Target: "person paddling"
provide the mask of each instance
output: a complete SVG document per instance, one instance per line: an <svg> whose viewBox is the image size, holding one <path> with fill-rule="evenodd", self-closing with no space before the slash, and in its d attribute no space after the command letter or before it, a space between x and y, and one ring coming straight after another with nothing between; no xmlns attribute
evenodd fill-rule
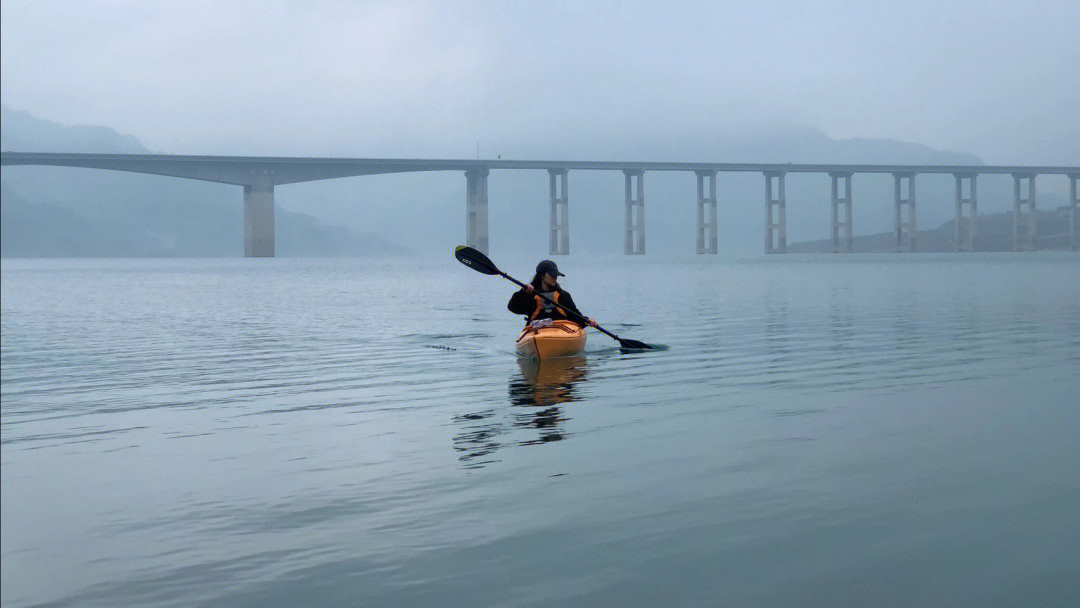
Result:
<svg viewBox="0 0 1080 608"><path fill-rule="evenodd" d="M595 321L580 314L570 294L558 284L558 277L564 276L552 260L543 260L537 265L535 275L530 283L512 295L507 307L513 313L524 315L526 324L543 319L568 320L582 326L586 325L598 327ZM542 294L553 302L548 301L536 294Z"/></svg>
<svg viewBox="0 0 1080 608"><path fill-rule="evenodd" d="M459 262L478 272L488 275L497 275L516 284L522 288L524 295L519 297L519 304L523 301L527 304L527 300L530 293L536 294L538 287L523 283L502 271L483 253L471 247L462 245L455 248L454 255ZM645 343L637 340L622 338L600 326L594 321L585 317L575 310L578 318L583 319L590 325L602 333L618 341L621 349L630 350L650 350L655 348ZM548 274L546 269L540 268L545 262L549 263L555 272L550 283L557 287L557 277L561 275L553 262L545 260L538 267L538 272L532 281L543 287L544 281L539 271L544 270L544 274ZM518 312L510 303L508 307L511 311ZM522 312L518 314L527 314L531 316L532 312Z"/></svg>

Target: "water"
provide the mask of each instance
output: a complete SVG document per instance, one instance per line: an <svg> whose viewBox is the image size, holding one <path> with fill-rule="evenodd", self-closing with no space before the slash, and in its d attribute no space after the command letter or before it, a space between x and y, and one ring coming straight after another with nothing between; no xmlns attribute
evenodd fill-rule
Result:
<svg viewBox="0 0 1080 608"><path fill-rule="evenodd" d="M463 268L448 255L431 260L4 260L2 274L2 561L2 605L157 606L372 605L416 606L623 605L1078 605L1080 596L1080 263L1075 255L833 256L737 259L560 258L565 284L585 312L619 335L664 346L652 352L622 353L613 340L592 332L586 356L541 367L518 363L510 342L521 321L505 310L510 284ZM496 261L525 280L534 260Z"/></svg>

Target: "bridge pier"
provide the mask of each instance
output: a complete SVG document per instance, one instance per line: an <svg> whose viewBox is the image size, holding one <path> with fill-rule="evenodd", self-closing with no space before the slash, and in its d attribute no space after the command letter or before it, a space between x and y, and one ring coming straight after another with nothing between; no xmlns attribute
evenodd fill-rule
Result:
<svg viewBox="0 0 1080 608"><path fill-rule="evenodd" d="M486 167L474 167L466 170L467 186L467 212L466 245L484 253L489 253L488 195L487 180L490 170Z"/></svg>
<svg viewBox="0 0 1080 608"><path fill-rule="evenodd" d="M1080 214L1080 200L1078 200L1078 180L1080 180L1080 174L1071 174L1068 176L1070 185L1070 198L1069 237L1070 249L1074 251L1080 250L1080 237L1077 233L1078 214Z"/></svg>
<svg viewBox="0 0 1080 608"><path fill-rule="evenodd" d="M714 253L718 219L714 180L719 172L760 173L766 177L766 253L786 251L785 173L829 173L833 179L832 215L834 250L839 250L841 237L851 242L853 202L849 178L855 173L892 174L896 181L896 249L917 249L915 178L918 174L953 174L956 181L957 249L977 250L977 205L976 182L979 174L1014 176L1013 240L1015 249L1036 249L1042 242L1037 240L1036 182L1038 175L1066 175L1070 181L1068 248L1080 249L1080 204L1077 199L1080 166L897 165L662 162L632 163L613 161L583 161L565 162L518 160L308 158L21 152L1 151L0 167L45 166L132 172L242 186L244 190L244 256L269 257L276 255L274 190L278 184L291 184L348 177L411 172L464 171L467 179L466 242L483 251L489 250L489 228L487 179L490 170L547 170L552 173L550 245L553 254L568 252L567 171L623 171L626 179L625 249L628 254L644 254L644 215L643 172L648 171L696 172L699 176L697 250L702 253ZM964 205L972 206L966 218ZM906 221L903 208L908 207Z"/></svg>
<svg viewBox="0 0 1080 608"><path fill-rule="evenodd" d="M786 253L786 215L785 172L765 172L766 236L765 253ZM774 191L773 184L774 178L777 182L777 186Z"/></svg>
<svg viewBox="0 0 1080 608"><path fill-rule="evenodd" d="M244 185L244 247L245 257L274 257L275 253L274 181L274 172L266 170L252 171L250 175L250 183Z"/></svg>
<svg viewBox="0 0 1080 608"><path fill-rule="evenodd" d="M851 252L853 239L852 228L851 173L830 173L832 201L832 236L833 252L838 253L840 249L840 228L844 227L844 245L846 254ZM839 222L839 213L841 205L845 207L845 218L844 222ZM842 188L843 194L839 193Z"/></svg>
<svg viewBox="0 0 1080 608"><path fill-rule="evenodd" d="M902 252L905 248L910 252L914 252L916 248L917 225L916 216L915 173L894 173L895 185L895 218L896 252ZM903 207L907 206L907 221L904 221ZM904 192L906 187L906 197Z"/></svg>
<svg viewBox="0 0 1080 608"><path fill-rule="evenodd" d="M549 254L554 255L569 255L569 239L568 232L569 228L568 211L567 178L569 172L565 169L549 169L550 201L550 231Z"/></svg>
<svg viewBox="0 0 1080 608"><path fill-rule="evenodd" d="M972 252L976 251L977 215L977 174L958 174L954 174L956 187L955 222L955 239L958 252L967 251ZM965 231L963 212L964 214L964 205L969 205L969 217ZM968 195L964 197L964 184L966 180Z"/></svg>
<svg viewBox="0 0 1080 608"><path fill-rule="evenodd" d="M645 251L645 233L643 179L643 170L623 170L625 177L625 230L624 253L628 255L643 255Z"/></svg>
<svg viewBox="0 0 1080 608"><path fill-rule="evenodd" d="M697 254L717 254L717 204L716 183L717 171L696 171L698 200L697 207Z"/></svg>
<svg viewBox="0 0 1080 608"><path fill-rule="evenodd" d="M1033 251L1035 246L1036 222L1036 187L1035 182L1036 174L1013 174L1014 182L1013 247L1015 251ZM1027 186L1026 199L1024 195L1024 187L1025 181Z"/></svg>

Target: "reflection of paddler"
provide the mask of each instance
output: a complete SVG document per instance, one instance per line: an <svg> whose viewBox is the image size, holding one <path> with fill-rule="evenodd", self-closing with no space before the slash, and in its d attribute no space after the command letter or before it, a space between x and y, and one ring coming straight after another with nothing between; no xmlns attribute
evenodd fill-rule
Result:
<svg viewBox="0 0 1080 608"><path fill-rule="evenodd" d="M528 383L535 386L563 383L572 383L582 380L585 375L585 367L587 360L584 355L577 355L543 360L523 358L519 358L518 363L523 375Z"/></svg>
<svg viewBox="0 0 1080 608"><path fill-rule="evenodd" d="M524 382L511 382L511 395L516 405L534 405L543 406L575 401L574 385L586 378L586 356L575 356L541 360L526 358L519 358L518 363L521 370Z"/></svg>

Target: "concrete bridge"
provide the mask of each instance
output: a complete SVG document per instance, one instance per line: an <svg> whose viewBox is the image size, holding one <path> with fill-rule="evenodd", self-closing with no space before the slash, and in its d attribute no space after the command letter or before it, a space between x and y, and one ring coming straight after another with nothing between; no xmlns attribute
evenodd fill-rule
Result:
<svg viewBox="0 0 1080 608"><path fill-rule="evenodd" d="M693 172L697 178L697 253L717 253L717 174L724 172L755 172L764 176L765 253L786 252L786 213L785 176L790 173L820 173L831 178L832 250L850 252L852 241L852 212L851 177L857 173L892 173L895 183L894 213L897 251L914 251L917 226L915 177L919 174L952 174L955 179L956 240L959 251L975 251L977 235L977 177L984 174L1011 174L1014 182L1013 243L1015 250L1034 249L1037 176L1062 175L1068 180L1070 195L1069 241L1071 250L1078 250L1078 185L1080 166L975 166L633 162L562 161L300 158L1 152L0 166L34 165L91 168L180 177L242 186L244 190L244 240L246 257L272 257L274 253L274 187L278 185L364 175L426 171L460 171L466 176L466 244L488 252L488 203L487 178L491 170L547 170L550 177L550 254L569 254L568 171L622 171L625 183L625 254L645 254L644 175L646 171Z"/></svg>

